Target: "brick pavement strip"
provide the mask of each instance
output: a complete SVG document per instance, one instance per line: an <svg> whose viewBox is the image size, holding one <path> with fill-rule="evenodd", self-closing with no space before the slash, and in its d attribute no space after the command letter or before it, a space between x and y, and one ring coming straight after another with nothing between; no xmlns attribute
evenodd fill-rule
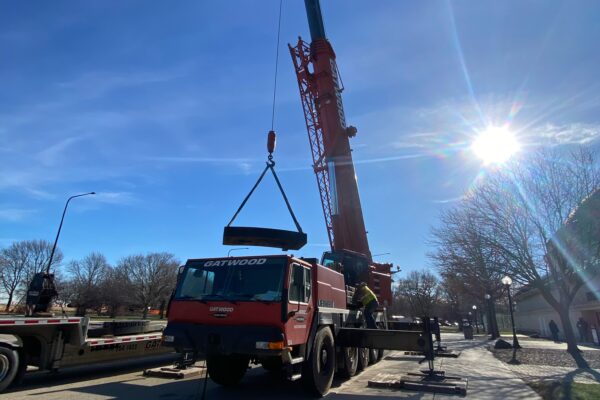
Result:
<svg viewBox="0 0 600 400"><path fill-rule="evenodd" d="M580 369L576 367L569 367L553 365L525 364L517 365L506 364L514 373L526 382L539 381L545 381L570 380L574 382L592 384L600 382L600 369L596 368L590 369ZM520 339L520 344L525 349L540 349L557 350L566 352L567 344L564 342L557 343L550 340L541 339L533 340ZM595 352L600 351L600 347L589 344L587 345L578 345L579 349L585 352Z"/></svg>

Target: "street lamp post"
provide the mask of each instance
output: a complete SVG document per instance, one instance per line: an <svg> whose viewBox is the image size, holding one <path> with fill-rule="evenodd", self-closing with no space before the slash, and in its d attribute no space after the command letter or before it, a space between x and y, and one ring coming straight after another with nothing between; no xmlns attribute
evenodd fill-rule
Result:
<svg viewBox="0 0 600 400"><path fill-rule="evenodd" d="M228 258L231 257L230 254L232 251L243 250L250 249L247 247L241 247L239 248L233 248L229 250L227 256Z"/></svg>
<svg viewBox="0 0 600 400"><path fill-rule="evenodd" d="M511 319L512 330L513 336L513 354L512 358L509 363L515 364L519 362L516 359L516 350L521 347L519 344L516 334L516 330L514 321L514 317L512 299L510 289L510 285L512 284L512 280L509 276L505 276L502 280L502 283L506 286L509 302L509 308Z"/></svg>
<svg viewBox="0 0 600 400"><path fill-rule="evenodd" d="M497 324L493 307L492 298L490 294L486 292L485 297L487 303L488 311L488 329L491 336L490 340L496 339L499 335L498 333Z"/></svg>
<svg viewBox="0 0 600 400"><path fill-rule="evenodd" d="M64 220L68 205L72 199L79 197L90 195L96 195L95 191L87 193L76 195L69 197L65 205L57 233L53 246L48 263L46 270L46 274L49 274L55 251L57 244L61 231Z"/></svg>
<svg viewBox="0 0 600 400"><path fill-rule="evenodd" d="M25 316L31 316L35 313L46 313L50 308L52 300L57 294L56 287L54 283L54 276L49 273L52 265L53 259L64 220L67 209L70 202L73 198L95 194L95 192L90 192L69 197L65 205L57 233L50 255L46 269L36 273L28 284L27 295L25 300L26 304Z"/></svg>
<svg viewBox="0 0 600 400"><path fill-rule="evenodd" d="M475 305L473 305L472 308L474 310L475 318L475 324L476 332L477 334L481 333L479 331L478 321L477 306Z"/></svg>

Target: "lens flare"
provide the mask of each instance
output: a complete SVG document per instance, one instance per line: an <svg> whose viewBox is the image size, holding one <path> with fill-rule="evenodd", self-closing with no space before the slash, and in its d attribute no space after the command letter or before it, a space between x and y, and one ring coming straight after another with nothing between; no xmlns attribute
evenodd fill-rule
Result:
<svg viewBox="0 0 600 400"><path fill-rule="evenodd" d="M501 127L493 126L489 126L477 136L471 146L471 150L486 164L501 164L505 162L512 156L520 150L520 146L515 136L510 132L506 126Z"/></svg>

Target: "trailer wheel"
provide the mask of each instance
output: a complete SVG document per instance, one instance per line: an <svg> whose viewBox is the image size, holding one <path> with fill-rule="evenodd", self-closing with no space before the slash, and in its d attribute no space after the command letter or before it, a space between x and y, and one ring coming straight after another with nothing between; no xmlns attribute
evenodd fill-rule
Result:
<svg viewBox="0 0 600 400"><path fill-rule="evenodd" d="M335 369L335 352L334 339L331 330L327 327L322 327L317 332L312 347L311 356L305 364L303 368L303 378L305 386L316 395L320 397L324 396L329 390L331 386Z"/></svg>
<svg viewBox="0 0 600 400"><path fill-rule="evenodd" d="M376 349L368 349L369 359L369 365L370 365L377 363L379 361L378 358L378 350Z"/></svg>
<svg viewBox="0 0 600 400"><path fill-rule="evenodd" d="M233 386L238 384L244 376L249 364L249 358L241 355L233 354L231 355L214 355L207 357L207 372L211 379L217 384L225 386Z"/></svg>
<svg viewBox="0 0 600 400"><path fill-rule="evenodd" d="M19 357L17 351L7 346L0 345L0 392L4 390L12 383L14 379L17 374L19 367Z"/></svg>
<svg viewBox="0 0 600 400"><path fill-rule="evenodd" d="M381 361L383 358L385 354L385 350L383 349L379 349L378 352L377 357L377 361Z"/></svg>
<svg viewBox="0 0 600 400"><path fill-rule="evenodd" d="M369 363L369 349L367 348L359 348L358 351L358 369L359 371L363 370L367 368Z"/></svg>
<svg viewBox="0 0 600 400"><path fill-rule="evenodd" d="M343 362L342 366L340 370L340 375L344 378L350 378L355 375L357 370L358 364L358 348L354 347L343 347L342 350L342 358Z"/></svg>

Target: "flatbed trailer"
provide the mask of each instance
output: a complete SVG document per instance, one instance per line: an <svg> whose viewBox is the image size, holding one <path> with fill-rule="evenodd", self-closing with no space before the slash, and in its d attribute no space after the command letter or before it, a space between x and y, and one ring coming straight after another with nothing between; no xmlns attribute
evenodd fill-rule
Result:
<svg viewBox="0 0 600 400"><path fill-rule="evenodd" d="M162 331L93 338L88 337L89 317L71 317L50 318L28 317L8 317L0 317L0 392L23 378L29 365L43 371L57 371L62 367L90 364L142 357L171 352L173 350L162 346Z"/></svg>

